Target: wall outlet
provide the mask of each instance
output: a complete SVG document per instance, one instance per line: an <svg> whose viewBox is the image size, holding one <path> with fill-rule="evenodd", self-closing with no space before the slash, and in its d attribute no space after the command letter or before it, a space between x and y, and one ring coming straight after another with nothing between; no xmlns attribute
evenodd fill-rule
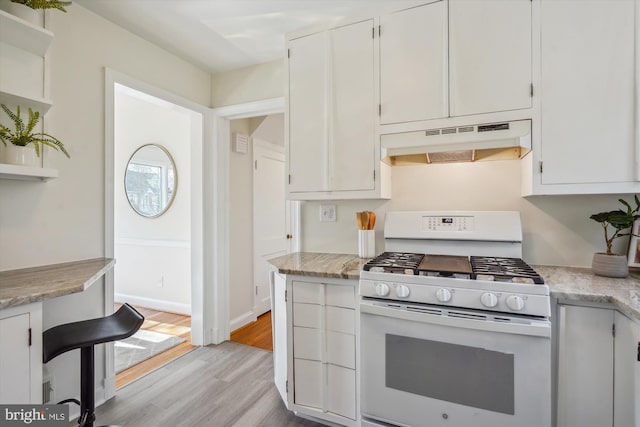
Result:
<svg viewBox="0 0 640 427"><path fill-rule="evenodd" d="M337 209L336 205L321 205L320 210L320 222L336 222L337 218Z"/></svg>

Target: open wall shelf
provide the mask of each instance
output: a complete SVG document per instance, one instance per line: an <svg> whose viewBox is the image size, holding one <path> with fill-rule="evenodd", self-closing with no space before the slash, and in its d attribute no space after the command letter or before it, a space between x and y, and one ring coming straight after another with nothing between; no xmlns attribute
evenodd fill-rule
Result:
<svg viewBox="0 0 640 427"><path fill-rule="evenodd" d="M38 56L44 56L54 36L52 32L34 25L10 14L4 11L0 10L0 41L32 53Z"/></svg>
<svg viewBox="0 0 640 427"><path fill-rule="evenodd" d="M0 179L35 181L47 181L51 179L57 178L59 174L57 169L33 167L7 164L0 163Z"/></svg>
<svg viewBox="0 0 640 427"><path fill-rule="evenodd" d="M21 113L24 117L28 117L28 107L31 107L35 111L39 111L43 117L53 104L50 100L43 98L32 98L19 95L7 90L0 86L0 104L5 104L14 111L18 104L21 108Z"/></svg>

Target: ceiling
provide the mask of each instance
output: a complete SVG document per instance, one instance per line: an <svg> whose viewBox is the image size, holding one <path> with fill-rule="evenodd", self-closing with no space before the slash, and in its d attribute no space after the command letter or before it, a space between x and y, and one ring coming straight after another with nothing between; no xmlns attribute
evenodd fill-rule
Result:
<svg viewBox="0 0 640 427"><path fill-rule="evenodd" d="M153 43L213 73L231 70L278 59L284 57L285 33L325 21L329 22L348 16L358 16L392 4L399 9L416 2L400 0L104 0L75 0L78 4Z"/></svg>

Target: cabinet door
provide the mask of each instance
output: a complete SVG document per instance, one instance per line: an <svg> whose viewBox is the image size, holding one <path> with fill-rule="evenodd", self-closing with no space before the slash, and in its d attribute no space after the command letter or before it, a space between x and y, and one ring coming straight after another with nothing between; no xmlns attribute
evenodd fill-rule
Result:
<svg viewBox="0 0 640 427"><path fill-rule="evenodd" d="M634 96L634 0L576 2L572 0L541 1L541 79L542 84L541 115L541 158L543 165L542 184L601 183L626 182L635 181Z"/></svg>
<svg viewBox="0 0 640 427"><path fill-rule="evenodd" d="M288 406L287 387L286 388L287 378L288 362L287 311L287 305L285 297L286 293L286 279L272 271L270 277L270 284L271 298L273 306L272 315L273 346L274 368L274 382L279 393L286 406Z"/></svg>
<svg viewBox="0 0 640 427"><path fill-rule="evenodd" d="M29 339L30 317L28 313L0 319L0 354L0 403L5 404L24 404L31 403L30 362L31 361Z"/></svg>
<svg viewBox="0 0 640 427"><path fill-rule="evenodd" d="M449 0L450 66L450 102L451 116L456 116L530 108L531 104L532 62L532 41L531 0Z"/></svg>
<svg viewBox="0 0 640 427"><path fill-rule="evenodd" d="M289 72L288 116L289 120L289 166L290 182L288 190L291 192L320 191L326 190L327 150L326 92L327 88L326 75L326 33L318 33L289 41L289 47L290 57L288 62Z"/></svg>
<svg viewBox="0 0 640 427"><path fill-rule="evenodd" d="M614 427L636 426L640 425L640 323L630 319L616 311L615 316L616 331L614 353L615 357L614 366Z"/></svg>
<svg viewBox="0 0 640 427"><path fill-rule="evenodd" d="M327 411L355 420L356 418L356 384L355 371L351 369L347 369L329 364L327 367Z"/></svg>
<svg viewBox="0 0 640 427"><path fill-rule="evenodd" d="M330 50L330 61L331 101L329 105L330 127L329 165L330 175L330 191L350 191L371 190L375 188L374 176L375 144L375 121L376 117L374 93L374 45L372 36L373 21L369 20L329 30Z"/></svg>
<svg viewBox="0 0 640 427"><path fill-rule="evenodd" d="M294 399L295 404L319 408L323 408L323 391L325 382L323 365L321 362L301 359L294 359L295 382Z"/></svg>
<svg viewBox="0 0 640 427"><path fill-rule="evenodd" d="M415 121L447 117L449 112L448 101L448 71L447 50L448 46L446 1L440 1L382 16L380 20L380 92L381 124Z"/></svg>
<svg viewBox="0 0 640 427"><path fill-rule="evenodd" d="M558 427L587 426L611 426L613 418L613 338L612 329L614 322L614 311L609 309L569 306L559 306L558 357L558 406L557 423Z"/></svg>

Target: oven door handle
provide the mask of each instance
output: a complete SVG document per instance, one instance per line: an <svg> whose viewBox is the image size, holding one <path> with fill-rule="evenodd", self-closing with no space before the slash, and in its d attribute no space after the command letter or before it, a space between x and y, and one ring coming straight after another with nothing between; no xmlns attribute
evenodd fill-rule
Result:
<svg viewBox="0 0 640 427"><path fill-rule="evenodd" d="M498 321L487 319L474 319L462 317L457 317L455 309L447 310L443 309L441 314L434 314L412 311L401 308L388 307L377 305L373 303L365 301L360 301L360 312L365 315L373 315L444 326L495 332L550 338L551 334L551 326L549 320L543 320L533 319L526 323L518 323L506 321ZM505 315L505 319L509 318Z"/></svg>

